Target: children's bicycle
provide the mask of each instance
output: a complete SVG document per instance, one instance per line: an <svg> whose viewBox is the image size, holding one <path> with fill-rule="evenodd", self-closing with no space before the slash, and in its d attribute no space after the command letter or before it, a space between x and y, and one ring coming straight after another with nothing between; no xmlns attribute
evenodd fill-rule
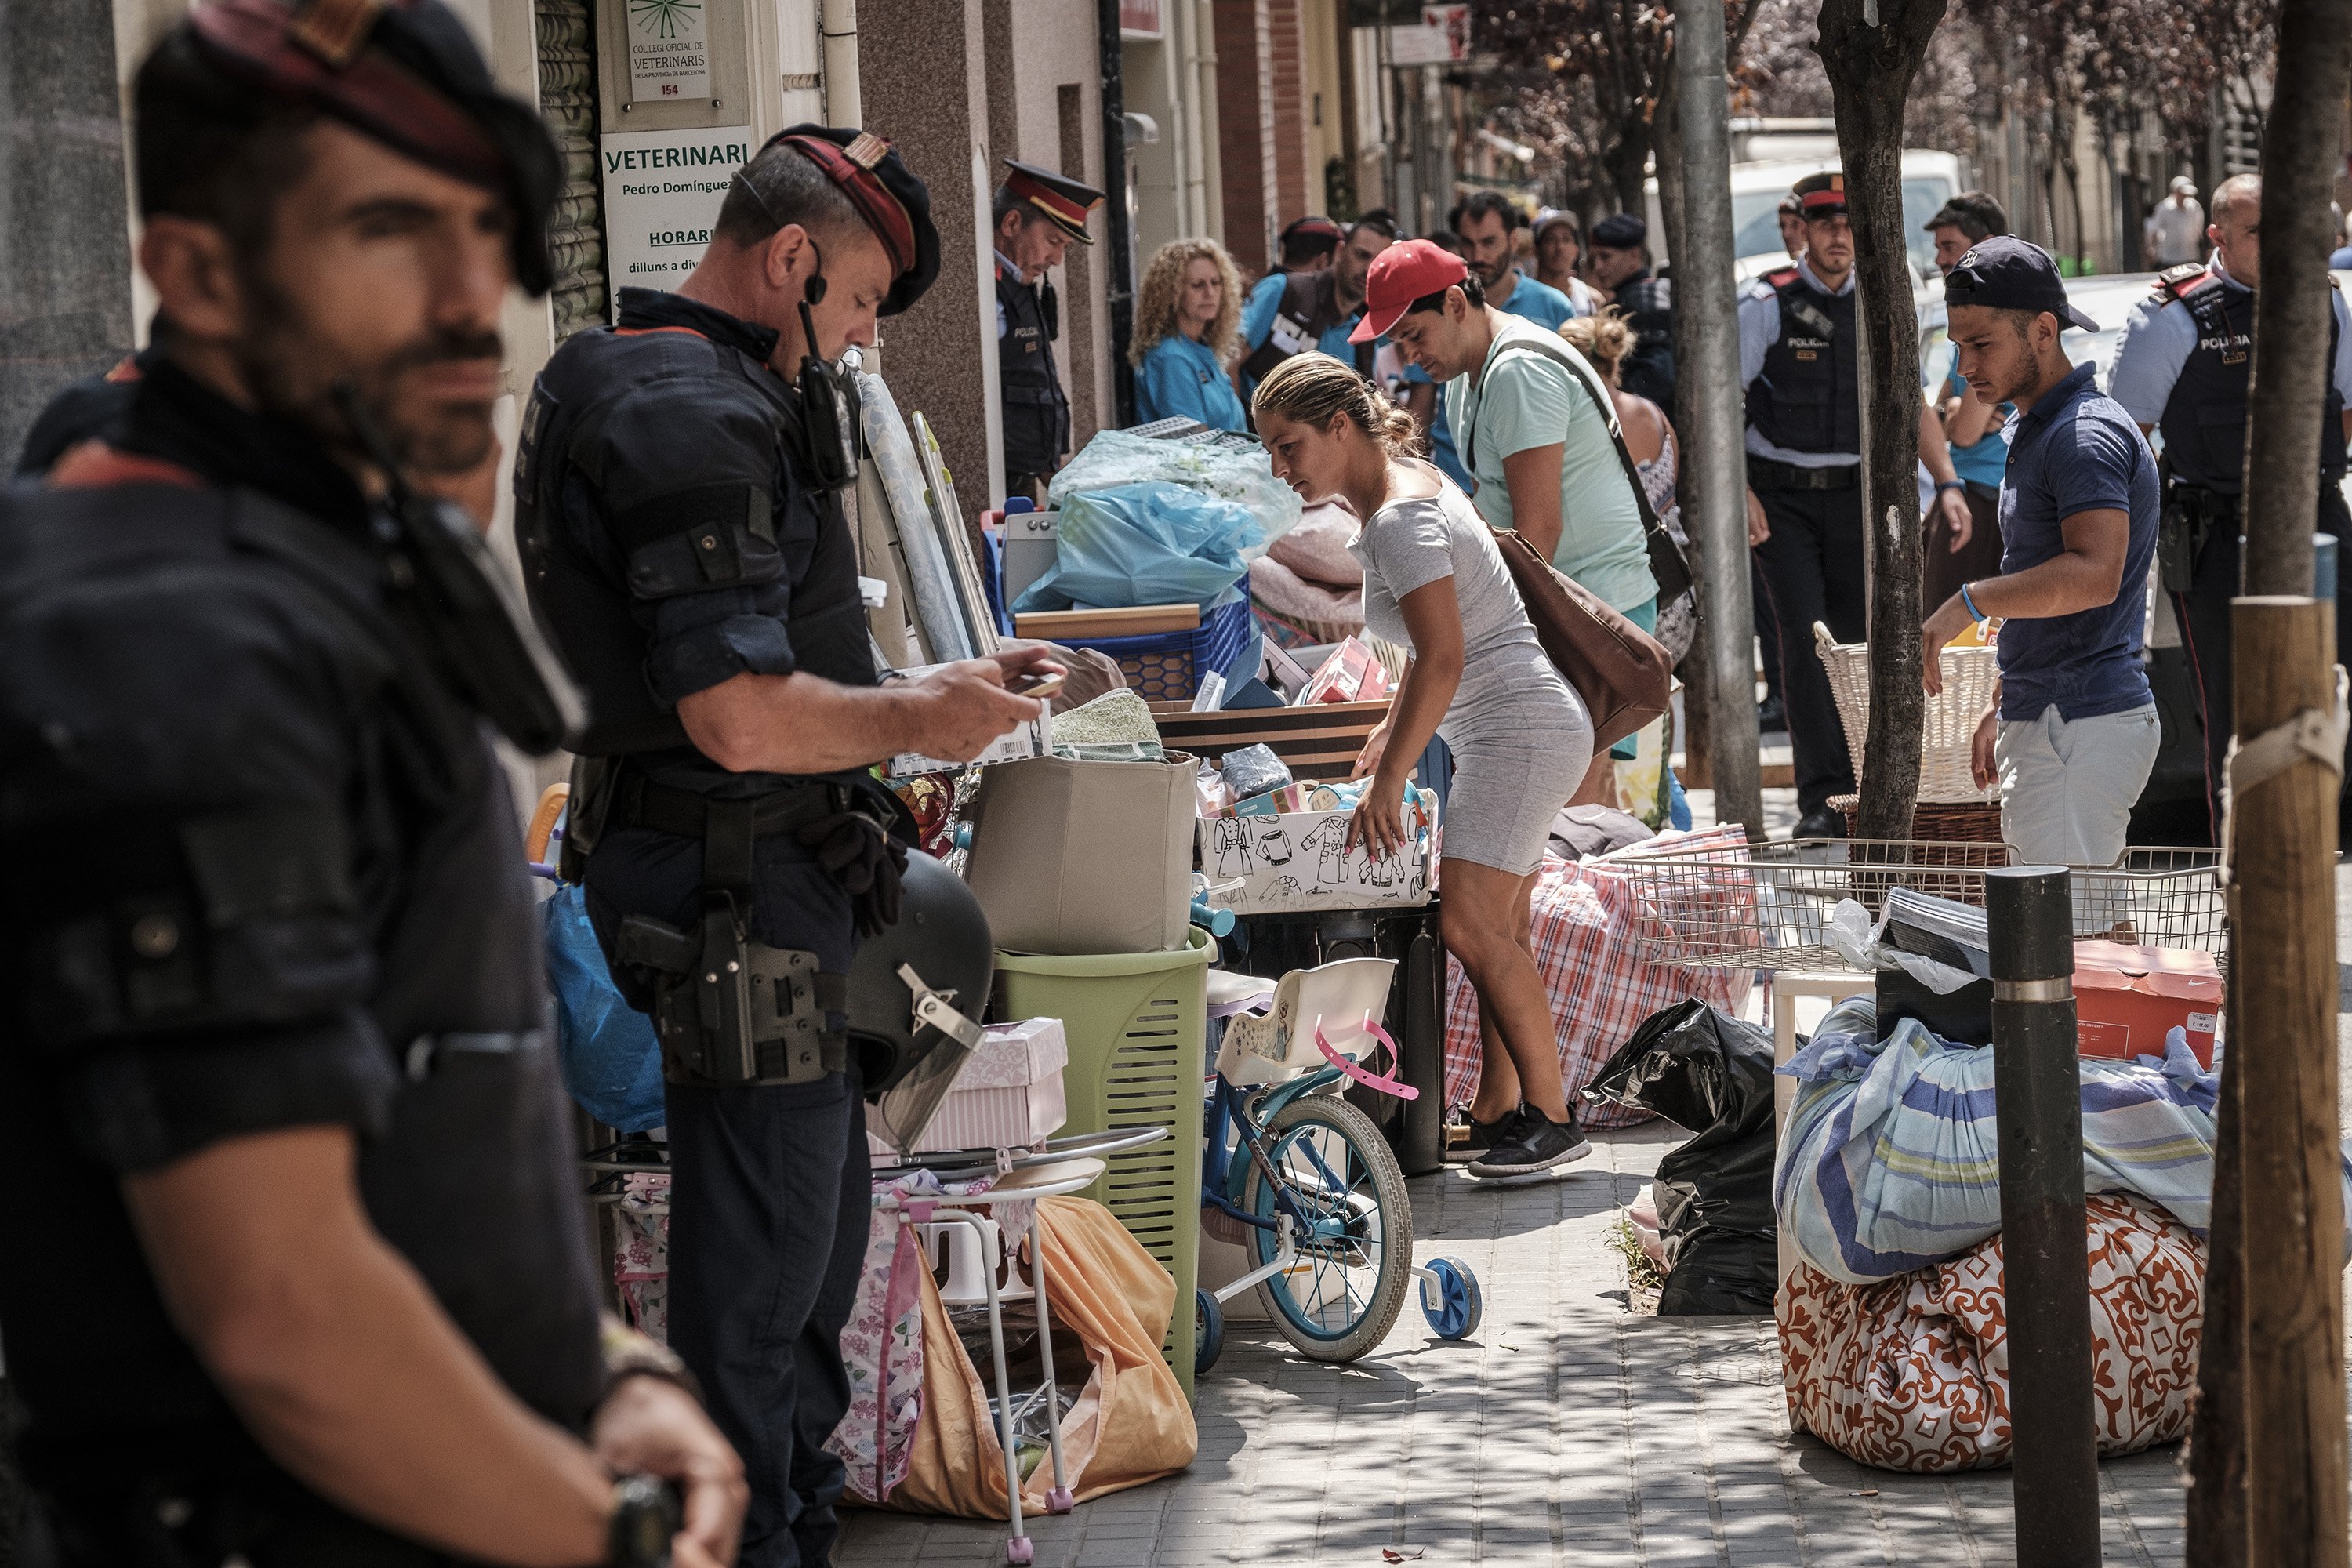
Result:
<svg viewBox="0 0 2352 1568"><path fill-rule="evenodd" d="M1467 1338L1479 1325L1483 1306L1475 1275L1457 1258L1414 1264L1412 1208L1395 1155L1372 1121L1339 1093L1349 1081L1408 1100L1419 1092L1396 1078L1396 1043L1381 1026L1395 963L1358 957L1287 973L1278 984L1238 975L1211 976L1233 1003L1255 994L1266 1012L1234 1016L1227 1023L1206 1106L1202 1212L1204 1233L1244 1246L1254 1268L1223 1289L1196 1292L1196 1375L1212 1368L1223 1348L1223 1303L1254 1286L1280 1332L1302 1353L1319 1362L1351 1362L1381 1344L1394 1325L1412 1279L1422 1281L1421 1307L1433 1332L1448 1341ZM1389 1056L1385 1074L1361 1065L1383 1047Z"/></svg>

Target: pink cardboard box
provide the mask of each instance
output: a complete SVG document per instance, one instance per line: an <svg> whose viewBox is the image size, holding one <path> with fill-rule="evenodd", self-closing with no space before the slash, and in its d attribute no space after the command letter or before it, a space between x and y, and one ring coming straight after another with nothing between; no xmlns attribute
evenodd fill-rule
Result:
<svg viewBox="0 0 2352 1568"><path fill-rule="evenodd" d="M983 1044L973 1052L914 1152L928 1152L975 1148L1028 1147L1057 1131L1068 1116L1062 1072L1067 1062L1066 1037L1060 1019L1043 1018L988 1026Z"/></svg>
<svg viewBox="0 0 2352 1568"><path fill-rule="evenodd" d="M2200 951L2126 945L2098 940L2076 942L2074 982L2078 1018L2079 1055L2129 1060L2138 1056L2163 1056L2168 1029L2183 1026L2190 1050L2209 1070L2225 989L2213 955Z"/></svg>

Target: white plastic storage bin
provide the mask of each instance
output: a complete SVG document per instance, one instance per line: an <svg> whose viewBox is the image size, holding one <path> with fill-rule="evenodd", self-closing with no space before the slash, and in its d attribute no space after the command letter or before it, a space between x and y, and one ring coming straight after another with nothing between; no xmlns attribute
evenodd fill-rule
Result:
<svg viewBox="0 0 2352 1568"><path fill-rule="evenodd" d="M1063 1073L1068 1058L1066 1033L1059 1018L1038 1018L987 1026L985 1040L972 1054L914 1152L927 1152L978 1148L1026 1148L1060 1130L1067 1116Z"/></svg>

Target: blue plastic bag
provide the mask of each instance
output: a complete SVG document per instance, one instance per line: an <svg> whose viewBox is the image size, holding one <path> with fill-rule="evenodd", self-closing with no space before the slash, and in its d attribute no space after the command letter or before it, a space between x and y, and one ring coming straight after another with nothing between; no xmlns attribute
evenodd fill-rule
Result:
<svg viewBox="0 0 2352 1568"><path fill-rule="evenodd" d="M554 999L560 1069L567 1089L597 1121L624 1132L637 1132L665 1124L666 1116L659 1048L650 1018L628 1006L614 984L585 909L583 889L566 884L542 905L548 976Z"/></svg>
<svg viewBox="0 0 2352 1568"><path fill-rule="evenodd" d="M1017 612L1194 603L1205 610L1234 597L1246 569L1242 552L1258 542L1263 530L1250 508L1172 483L1154 481L1073 493L1065 500L1058 520L1056 561L1022 593L1013 607Z"/></svg>

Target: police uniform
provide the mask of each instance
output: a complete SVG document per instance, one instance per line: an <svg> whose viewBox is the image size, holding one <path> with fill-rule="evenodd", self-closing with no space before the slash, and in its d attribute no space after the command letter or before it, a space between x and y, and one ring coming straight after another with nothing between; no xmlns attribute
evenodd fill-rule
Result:
<svg viewBox="0 0 2352 1568"><path fill-rule="evenodd" d="M680 700L740 675L806 673L845 687L877 682L852 538L804 398L823 391L771 369L778 333L678 294L623 289L617 326L577 333L546 364L525 416L516 478L518 538L534 609L586 687L592 717L581 742L567 852L617 984L633 1006L655 1015L664 1053L671 1187L669 1341L702 1383L712 1415L745 1459L752 1492L741 1561L765 1565L828 1562L844 1468L823 1446L850 1400L838 1347L861 1270L869 1206L857 1072L840 1038L843 984L858 941L851 892L826 863L841 847L873 840L896 803L863 773L807 779L726 770L696 750L676 711ZM882 313L902 310L936 275L938 249L923 189L880 137L798 125L782 135L856 202L900 270Z"/></svg>
<svg viewBox="0 0 2352 1568"><path fill-rule="evenodd" d="M1817 819L1827 815L1829 797L1855 788L1843 726L1814 644L1812 625L1822 620L1841 643L1864 640L1867 601L1860 462L1861 429L1854 278L1832 291L1802 259L1762 277L1747 290L1738 306L1742 382L1745 392L1747 477L1767 515L1770 536L1756 549L1780 630L1783 695L1801 812ZM1801 182L1796 195L1813 216L1844 212L1842 177L1823 174Z"/></svg>
<svg viewBox="0 0 2352 1568"><path fill-rule="evenodd" d="M2254 292L2228 273L2218 252L2209 264L2183 264L2161 274L2151 296L2132 308L2110 374L2110 393L2136 420L2159 430L2167 484L2158 564L2195 666L2205 731L2209 804L2217 825L2222 765L2232 728L2232 654L2230 602L2242 589L2240 499L2242 484L2254 310ZM2322 430L2316 530L2352 542L2352 525L2341 489L2347 464L2342 414L2352 396L2352 315L2332 281L2327 389L2319 416ZM2338 660L2352 666L2352 616L2337 616Z"/></svg>
<svg viewBox="0 0 2352 1568"><path fill-rule="evenodd" d="M1013 259L999 250L994 256L1002 420L1008 491L1043 501L1045 485L1069 452L1071 431L1069 406L1051 346L1059 337L1058 299L1049 279L1026 281ZM1009 159L1003 192L1051 221L1076 243L1093 244L1086 226L1088 213L1104 199L1100 192L1048 169Z"/></svg>
<svg viewBox="0 0 2352 1568"><path fill-rule="evenodd" d="M160 346L152 346L123 357L106 371L76 381L57 394L37 416L20 449L15 472L19 479L38 479L72 447L91 439L119 443L139 381L163 357Z"/></svg>

